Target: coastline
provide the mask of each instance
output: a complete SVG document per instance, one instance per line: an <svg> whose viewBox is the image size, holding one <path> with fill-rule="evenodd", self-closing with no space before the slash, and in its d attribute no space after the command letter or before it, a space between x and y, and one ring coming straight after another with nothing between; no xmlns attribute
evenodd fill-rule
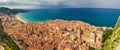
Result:
<svg viewBox="0 0 120 50"><path fill-rule="evenodd" d="M16 18L20 21L24 23L29 23L23 19L18 15L16 15Z"/></svg>

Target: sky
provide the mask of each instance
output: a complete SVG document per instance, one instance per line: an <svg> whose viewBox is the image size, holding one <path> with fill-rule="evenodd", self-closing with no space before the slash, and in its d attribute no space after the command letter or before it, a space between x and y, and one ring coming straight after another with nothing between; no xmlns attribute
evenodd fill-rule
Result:
<svg viewBox="0 0 120 50"><path fill-rule="evenodd" d="M50 8L111 8L120 9L120 3L119 5L120 1L120 0L0 0L0 7L3 7L16 8L31 9L35 9Z"/></svg>

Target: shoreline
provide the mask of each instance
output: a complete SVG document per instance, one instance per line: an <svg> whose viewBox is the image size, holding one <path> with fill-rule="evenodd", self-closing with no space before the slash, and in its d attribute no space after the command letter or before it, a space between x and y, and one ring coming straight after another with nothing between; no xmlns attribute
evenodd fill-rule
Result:
<svg viewBox="0 0 120 50"><path fill-rule="evenodd" d="M16 18L20 21L24 23L28 23L28 22L21 18L20 17L19 15L16 15Z"/></svg>

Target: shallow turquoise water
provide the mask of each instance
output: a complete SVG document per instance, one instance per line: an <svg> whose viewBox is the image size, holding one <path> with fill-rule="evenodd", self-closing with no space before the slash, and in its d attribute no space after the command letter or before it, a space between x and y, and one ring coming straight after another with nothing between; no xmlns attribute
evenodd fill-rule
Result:
<svg viewBox="0 0 120 50"><path fill-rule="evenodd" d="M115 24L117 20L118 16L120 16L120 10L118 9L109 9L95 8L71 8L69 9L42 9L30 10L26 13L20 13L20 16L30 22L42 22L47 20L48 19L52 20L57 19L73 20L79 20L90 23L90 24L98 26L112 26L112 28Z"/></svg>

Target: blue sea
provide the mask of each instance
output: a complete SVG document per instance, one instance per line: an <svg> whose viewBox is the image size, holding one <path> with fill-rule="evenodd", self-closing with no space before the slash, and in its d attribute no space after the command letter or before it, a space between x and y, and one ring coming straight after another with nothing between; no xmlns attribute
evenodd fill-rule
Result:
<svg viewBox="0 0 120 50"><path fill-rule="evenodd" d="M19 14L22 19L23 17L26 21L33 22L43 22L49 20L61 19L68 20L80 20L91 24L97 26L107 26L114 27L115 24L117 20L120 15L120 9L113 9L99 8L67 8L63 9L38 9L26 10L29 11L25 13L21 13Z"/></svg>

